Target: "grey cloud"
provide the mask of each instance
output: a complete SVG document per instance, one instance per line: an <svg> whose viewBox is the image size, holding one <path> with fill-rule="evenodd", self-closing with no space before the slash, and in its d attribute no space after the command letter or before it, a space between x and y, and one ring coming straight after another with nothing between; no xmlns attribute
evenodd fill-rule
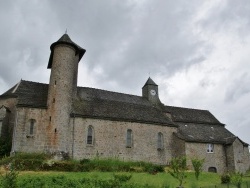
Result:
<svg viewBox="0 0 250 188"><path fill-rule="evenodd" d="M250 76L249 74L245 72L246 73L242 73L240 76L233 80L227 89L225 96L225 102L234 102L241 98L244 95L246 95L250 93L250 87L249 89L250 81Z"/></svg>

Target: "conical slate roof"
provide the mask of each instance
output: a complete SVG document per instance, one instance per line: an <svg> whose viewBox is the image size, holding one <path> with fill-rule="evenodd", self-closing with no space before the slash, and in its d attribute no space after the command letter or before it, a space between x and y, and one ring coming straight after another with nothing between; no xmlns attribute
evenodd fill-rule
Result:
<svg viewBox="0 0 250 188"><path fill-rule="evenodd" d="M79 61L80 61L82 57L86 51L86 50L79 46L71 40L69 36L67 35L69 34L65 34L56 42L55 42L50 46L51 52L48 64L48 67L46 68L51 68L52 66L53 55L54 51L54 47L58 44L66 44L71 46L75 48L77 54L78 52L79 54Z"/></svg>

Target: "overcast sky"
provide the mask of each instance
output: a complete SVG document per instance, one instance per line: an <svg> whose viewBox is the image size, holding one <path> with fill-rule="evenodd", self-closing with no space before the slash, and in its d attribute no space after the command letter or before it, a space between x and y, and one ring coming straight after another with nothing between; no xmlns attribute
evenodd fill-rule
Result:
<svg viewBox="0 0 250 188"><path fill-rule="evenodd" d="M204 109L208 110L232 132L246 142L250 143L250 14L250 0L187 0L89 0L16 0L0 1L0 94L4 92L22 79L39 82L48 83L50 71L47 67L50 51L50 45L61 37L66 31L74 42L87 50L79 65L78 85L137 95L141 95L141 89L149 76L158 84L161 101L167 105Z"/></svg>

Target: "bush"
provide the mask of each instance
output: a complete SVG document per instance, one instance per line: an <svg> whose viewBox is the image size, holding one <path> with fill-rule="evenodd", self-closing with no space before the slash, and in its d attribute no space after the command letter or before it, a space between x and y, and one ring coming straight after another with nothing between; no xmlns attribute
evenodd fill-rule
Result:
<svg viewBox="0 0 250 188"><path fill-rule="evenodd" d="M231 183L237 186L237 188L241 188L241 186L243 179L243 174L238 172L237 172L231 175Z"/></svg>
<svg viewBox="0 0 250 188"><path fill-rule="evenodd" d="M230 183L230 180L231 178L229 174L225 174L221 175L220 179L221 177L221 182L222 184L226 184Z"/></svg>
<svg viewBox="0 0 250 188"><path fill-rule="evenodd" d="M192 164L195 171L195 176L198 181L199 175L200 175L202 171L202 167L204 162L204 159L192 159Z"/></svg>
<svg viewBox="0 0 250 188"><path fill-rule="evenodd" d="M17 181L18 173L15 169L13 165L14 164L9 164L8 167L9 168L5 175L1 177L3 178L2 179L1 186L5 188L16 188L17 186Z"/></svg>
<svg viewBox="0 0 250 188"><path fill-rule="evenodd" d="M170 163L170 168L168 172L170 173L170 175L177 179L179 182L179 187L182 187L183 182L184 184L184 179L186 178L185 171L187 167L186 166L186 157L176 157L178 158L173 158Z"/></svg>
<svg viewBox="0 0 250 188"><path fill-rule="evenodd" d="M73 161L57 161L50 160L46 161L46 162L42 164L41 169L44 170L49 171L51 170L55 171L59 171L74 172L81 171L82 167L82 165Z"/></svg>
<svg viewBox="0 0 250 188"><path fill-rule="evenodd" d="M18 153L14 155L9 157L5 157L0 160L0 165L7 165L11 163L15 166L17 170L40 170L43 163L46 158L48 158L48 155L43 154L31 153Z"/></svg>

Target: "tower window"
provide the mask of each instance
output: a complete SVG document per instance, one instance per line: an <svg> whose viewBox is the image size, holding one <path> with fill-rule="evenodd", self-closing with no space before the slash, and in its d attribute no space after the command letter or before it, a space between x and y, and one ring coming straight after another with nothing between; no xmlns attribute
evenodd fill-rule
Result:
<svg viewBox="0 0 250 188"><path fill-rule="evenodd" d="M133 143L132 142L132 138L133 140L132 136L133 138L132 131L133 130L129 129L127 130L126 141L126 146L127 148L131 148Z"/></svg>
<svg viewBox="0 0 250 188"><path fill-rule="evenodd" d="M55 98L53 98L53 103L55 103Z"/></svg>
<svg viewBox="0 0 250 188"><path fill-rule="evenodd" d="M157 135L157 150L163 150L164 146L163 145L163 135L160 131Z"/></svg>
<svg viewBox="0 0 250 188"><path fill-rule="evenodd" d="M93 145L93 127L91 126L88 127L87 138L87 144L89 145Z"/></svg>

